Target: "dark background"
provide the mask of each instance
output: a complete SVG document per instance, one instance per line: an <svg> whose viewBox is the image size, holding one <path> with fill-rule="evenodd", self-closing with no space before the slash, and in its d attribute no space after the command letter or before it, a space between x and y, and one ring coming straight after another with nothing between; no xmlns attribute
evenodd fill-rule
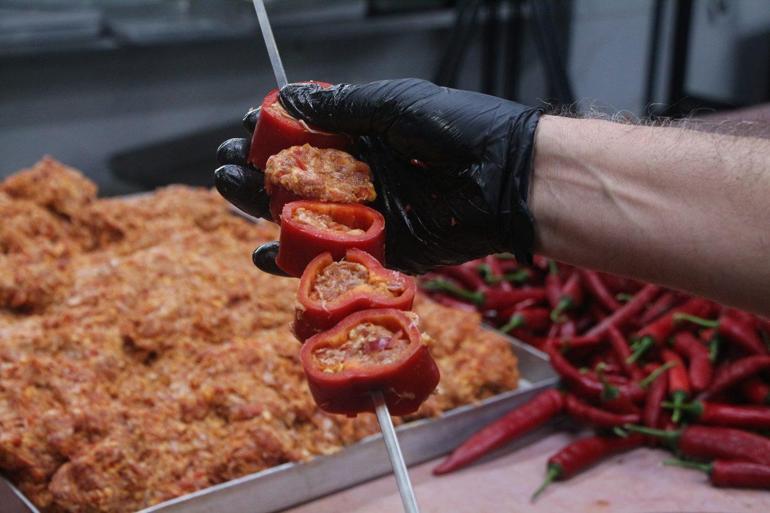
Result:
<svg viewBox="0 0 770 513"><path fill-rule="evenodd" d="M267 3L289 80L315 79L336 82L415 76L509 97L528 104L578 101L579 110L595 108L642 117L652 114L689 115L763 103L770 98L770 3L766 0L547 0L546 26L526 1L364 0L280 0ZM32 164L45 153L84 171L99 183L103 194L122 194L178 181L209 186L217 142L241 134L240 117L275 85L250 1L241 0L90 0L0 0L0 177Z"/></svg>

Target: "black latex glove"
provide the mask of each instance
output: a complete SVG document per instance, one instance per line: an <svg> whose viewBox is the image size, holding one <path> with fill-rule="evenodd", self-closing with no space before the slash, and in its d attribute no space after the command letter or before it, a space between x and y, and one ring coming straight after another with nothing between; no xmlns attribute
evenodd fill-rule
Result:
<svg viewBox="0 0 770 513"><path fill-rule="evenodd" d="M325 90L314 84L290 84L281 90L281 103L293 115L321 129L360 136L356 156L372 166L378 198L374 206L386 217L386 265L410 273L423 273L441 265L455 264L493 253L512 252L522 261L530 261L534 235L533 219L526 203L531 172L535 129L542 111L480 93L448 89L416 78L373 82L360 85L338 85ZM249 141L231 139L219 147L218 158L226 165L216 170L216 184L222 195L246 212L259 216L268 215L262 173L244 164Z"/></svg>

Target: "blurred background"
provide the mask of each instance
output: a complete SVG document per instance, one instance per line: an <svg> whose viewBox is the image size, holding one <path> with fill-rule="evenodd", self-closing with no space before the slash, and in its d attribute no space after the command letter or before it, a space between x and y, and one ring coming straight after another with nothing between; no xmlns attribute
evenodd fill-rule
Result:
<svg viewBox="0 0 770 513"><path fill-rule="evenodd" d="M525 103L625 112L638 117L702 115L770 102L770 0L267 0L267 5L289 80L317 79L332 82L355 82L394 77L422 77L446 85L486 92ZM243 135L239 121L248 108L256 105L275 83L250 1L239 0L0 0L0 177L30 165L46 153L89 174L105 195L131 193L174 182L210 185L216 147L223 139Z"/></svg>

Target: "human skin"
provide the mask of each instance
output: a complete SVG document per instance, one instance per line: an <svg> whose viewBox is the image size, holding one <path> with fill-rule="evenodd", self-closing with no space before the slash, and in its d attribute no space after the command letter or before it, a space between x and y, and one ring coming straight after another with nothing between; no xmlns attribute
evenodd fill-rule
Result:
<svg viewBox="0 0 770 513"><path fill-rule="evenodd" d="M642 279L676 288L765 315L770 315L770 140L711 133L680 128L620 124L603 120L543 116L537 128L533 177L529 201L536 223L536 251L559 261Z"/></svg>

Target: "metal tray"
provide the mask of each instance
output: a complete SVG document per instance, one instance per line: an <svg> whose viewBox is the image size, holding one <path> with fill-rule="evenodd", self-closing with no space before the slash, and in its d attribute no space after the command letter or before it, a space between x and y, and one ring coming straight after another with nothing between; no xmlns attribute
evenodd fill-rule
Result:
<svg viewBox="0 0 770 513"><path fill-rule="evenodd" d="M213 511L226 511L230 513L269 513L281 510L389 473L391 470L381 435L377 434L366 438L332 455L317 457L307 462L283 464L161 503L137 513L209 513ZM513 407L524 402L540 390L553 386L557 379L543 353L514 339L509 339L512 349L519 359L520 385L518 389L497 395L476 404L459 407L437 418L423 419L402 425L397 428L399 439L407 464L411 465L432 459L449 451L460 441L485 424L509 411ZM0 510L4 513L40 513L8 480L2 479L0 483Z"/></svg>

